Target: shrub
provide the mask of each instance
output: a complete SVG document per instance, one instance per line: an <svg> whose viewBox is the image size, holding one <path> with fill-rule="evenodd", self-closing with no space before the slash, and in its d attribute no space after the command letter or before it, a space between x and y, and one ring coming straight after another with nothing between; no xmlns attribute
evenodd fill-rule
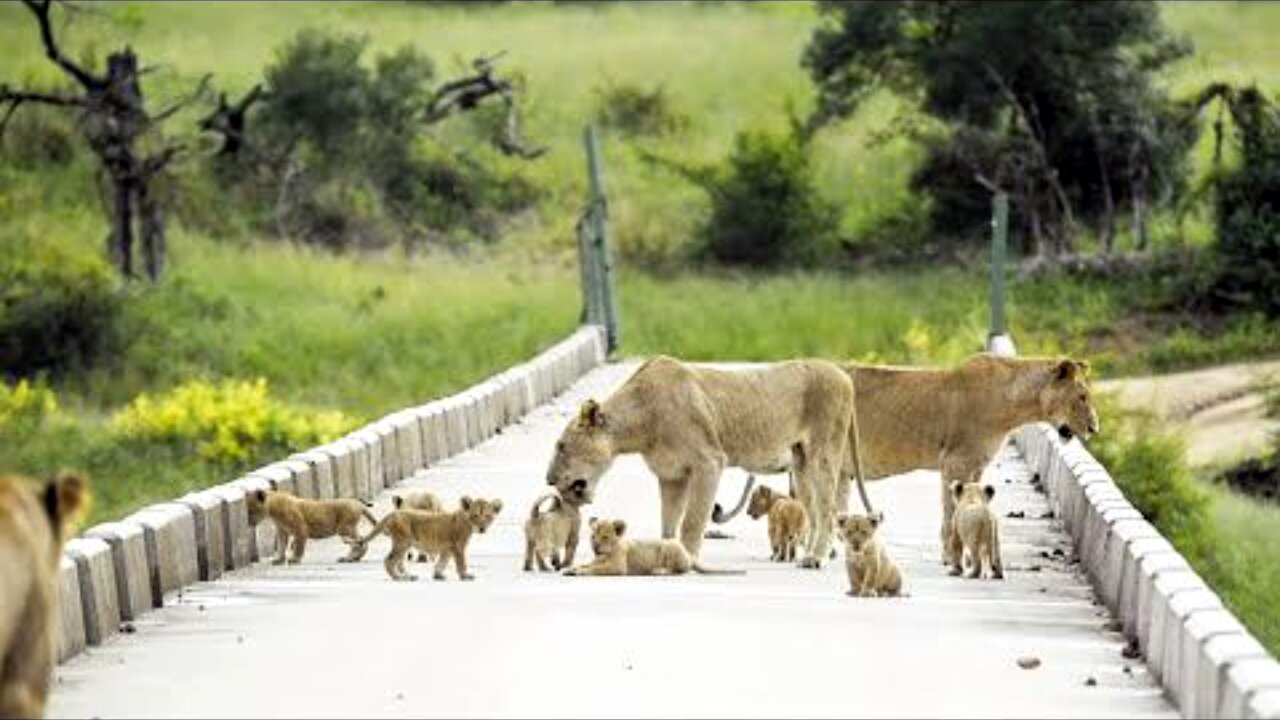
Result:
<svg viewBox="0 0 1280 720"><path fill-rule="evenodd" d="M314 144L322 157L342 154L343 150L353 150L345 143L358 129L368 106L369 72L359 63L367 42L363 37L341 34L326 34L313 28L301 31L278 52L275 62L266 69L266 78L273 95L271 102L264 105L261 115L268 127L282 139L296 136Z"/></svg>
<svg viewBox="0 0 1280 720"><path fill-rule="evenodd" d="M187 382L160 396L140 395L110 419L111 429L122 439L142 443L166 444L192 450L202 459L210 462L230 464L255 463L275 453L293 452L330 441L356 426L356 421L338 411L309 413L271 398L266 379L251 381L227 380L216 384L201 380Z"/></svg>
<svg viewBox="0 0 1280 720"><path fill-rule="evenodd" d="M765 131L746 131L738 134L726 168L713 174L708 187L712 197L712 213L705 230L706 253L722 264L762 267L813 262L822 246L832 240L838 226L838 212L834 205L820 195L816 185L809 147L794 131L781 134Z"/></svg>
<svg viewBox="0 0 1280 720"><path fill-rule="evenodd" d="M12 386L0 382L0 432L18 435L24 435L39 427L45 419L57 415L58 405L55 393L42 383L34 384L26 380L21 380Z"/></svg>
<svg viewBox="0 0 1280 720"><path fill-rule="evenodd" d="M77 253L57 245L19 242L0 251L0 374L12 376L32 376L42 373L58 375L90 364L115 351L118 345L116 328L120 307L116 276L101 259Z"/></svg>
<svg viewBox="0 0 1280 720"><path fill-rule="evenodd" d="M13 118L3 137L4 157L16 167L27 170L36 170L48 166L59 166L68 164L75 155L77 138L73 120L60 108L37 106L24 109Z"/></svg>
<svg viewBox="0 0 1280 720"><path fill-rule="evenodd" d="M682 132L689 126L689 117L674 110L664 88L660 85L648 90L636 85L610 83L603 87L596 88L596 119L602 125L629 136L657 136Z"/></svg>

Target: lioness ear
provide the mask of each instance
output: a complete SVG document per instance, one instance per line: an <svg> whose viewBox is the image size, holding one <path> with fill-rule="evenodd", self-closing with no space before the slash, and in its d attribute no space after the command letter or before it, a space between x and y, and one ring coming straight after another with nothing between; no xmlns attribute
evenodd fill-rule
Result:
<svg viewBox="0 0 1280 720"><path fill-rule="evenodd" d="M495 513L500 512L503 506L503 503L501 499L494 499L492 502L492 507Z"/></svg>
<svg viewBox="0 0 1280 720"><path fill-rule="evenodd" d="M995 488L991 485L988 484L983 487L983 491L987 499L989 500L993 498L995 493Z"/></svg>
<svg viewBox="0 0 1280 720"><path fill-rule="evenodd" d="M617 535L622 536L626 529L626 525L625 521L621 520L614 520L613 523Z"/></svg>
<svg viewBox="0 0 1280 720"><path fill-rule="evenodd" d="M45 487L44 502L46 511L52 523L56 527L59 534L65 537L79 522L81 517L87 512L90 499L87 482L81 475L67 471L61 471L49 479Z"/></svg>
<svg viewBox="0 0 1280 720"><path fill-rule="evenodd" d="M463 496L460 500L460 505L463 510L469 510L471 506L472 502L471 498L468 496Z"/></svg>
<svg viewBox="0 0 1280 720"><path fill-rule="evenodd" d="M836 526L842 529L847 525L849 518L847 515L841 514L836 516Z"/></svg>
<svg viewBox="0 0 1280 720"><path fill-rule="evenodd" d="M873 527L878 527L883 521L883 513L878 511L870 515L870 520Z"/></svg>
<svg viewBox="0 0 1280 720"><path fill-rule="evenodd" d="M1090 365L1088 361L1082 360L1076 361L1077 367L1081 375L1087 377L1089 373L1090 369Z"/></svg>
<svg viewBox="0 0 1280 720"><path fill-rule="evenodd" d="M256 499L260 502L266 502L266 492L267 491L260 489L255 492Z"/></svg>
<svg viewBox="0 0 1280 720"><path fill-rule="evenodd" d="M954 496L958 499L962 495L963 489L963 484L958 481L954 481L951 485L951 489Z"/></svg>
<svg viewBox="0 0 1280 720"><path fill-rule="evenodd" d="M594 428L602 428L606 425L606 421L599 404L593 398L583 403L579 412L579 423L585 427Z"/></svg>
<svg viewBox="0 0 1280 720"><path fill-rule="evenodd" d="M1058 380L1069 380L1075 378L1080 369L1076 361L1064 358L1058 362L1055 372L1055 378Z"/></svg>

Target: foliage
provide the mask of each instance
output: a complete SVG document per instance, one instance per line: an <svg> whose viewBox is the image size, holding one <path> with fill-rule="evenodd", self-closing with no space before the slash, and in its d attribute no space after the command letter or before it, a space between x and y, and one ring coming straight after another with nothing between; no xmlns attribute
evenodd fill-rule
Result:
<svg viewBox="0 0 1280 720"><path fill-rule="evenodd" d="M616 130L625 136L657 136L680 133L689 127L690 121L688 116L673 109L670 97L663 86L658 85L649 90L638 85L612 82L596 89L597 103L595 112L597 120L604 126Z"/></svg>
<svg viewBox="0 0 1280 720"><path fill-rule="evenodd" d="M169 444L192 448L201 459L217 463L252 463L276 453L299 451L313 445L330 442L359 423L339 412L308 413L270 398L266 379L260 378L252 381L225 380L217 383L194 379L157 396L142 394L112 416L111 427L121 437L129 441Z"/></svg>
<svg viewBox="0 0 1280 720"><path fill-rule="evenodd" d="M107 358L117 350L117 323L120 307L116 279L103 260L77 253L60 244L36 241L28 238L10 238L0 242L0 375L31 376L40 373L62 374Z"/></svg>
<svg viewBox="0 0 1280 720"><path fill-rule="evenodd" d="M18 435L26 435L37 429L46 419L55 416L59 410L55 393L44 383L33 383L24 379L11 386L0 381L0 433L10 433Z"/></svg>
<svg viewBox="0 0 1280 720"><path fill-rule="evenodd" d="M977 237L989 215L986 185L1010 191L1014 214L1037 244L1043 234L1069 249L1077 219L1098 223L1100 236L1111 237L1121 198L1140 203L1172 200L1182 190L1186 155L1196 138L1196 129L1153 82L1153 74L1190 52L1190 44L1169 35L1160 22L1155 3L1057 0L1050 2L823 2L824 22L815 32L803 58L820 95L810 129L850 114L881 88L919 101L924 111L948 124L946 133L921 133L928 156L911 183L933 200L933 228L953 236Z"/></svg>

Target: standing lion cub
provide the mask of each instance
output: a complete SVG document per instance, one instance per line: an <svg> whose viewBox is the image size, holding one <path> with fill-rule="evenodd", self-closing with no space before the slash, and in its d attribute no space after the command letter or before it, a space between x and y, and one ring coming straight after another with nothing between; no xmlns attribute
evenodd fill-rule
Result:
<svg viewBox="0 0 1280 720"><path fill-rule="evenodd" d="M565 495L553 491L540 497L533 504L530 516L525 525L526 551L523 570L527 572L532 571L536 560L539 571L559 570L572 565L578 542L581 521L580 502L575 501L579 497L572 493ZM542 512L541 507L546 500L551 500L551 507ZM551 567L546 563L549 558Z"/></svg>
<svg viewBox="0 0 1280 720"><path fill-rule="evenodd" d="M1003 579L1003 573L999 542L998 521L989 504L995 493L994 487L976 482L961 483L956 481L951 488L956 503L952 519L949 551L953 561L951 575L962 574L962 554L967 554L971 565L968 578L982 578L985 563L993 579Z"/></svg>
<svg viewBox="0 0 1280 720"><path fill-rule="evenodd" d="M707 569L691 559L681 542L671 539L642 541L625 539L626 522L621 520L598 520L592 517L589 522L592 532L592 547L597 556L590 564L568 568L564 574L574 576L598 575L603 576L638 575L682 575L691 570L703 574L745 574L741 571Z"/></svg>
<svg viewBox="0 0 1280 720"><path fill-rule="evenodd" d="M297 497L281 491L257 490L246 497L248 520L251 526L255 526L265 517L269 517L276 527L276 554L271 563L279 565L286 562L286 552L291 541L293 550L287 562L296 563L301 562L308 539L324 539L337 535L350 545L358 538L359 521L362 517L375 525L377 521L363 501L352 499L311 500Z"/></svg>
<svg viewBox="0 0 1280 720"><path fill-rule="evenodd" d="M808 523L808 514L803 504L793 498L774 491L767 486L761 485L752 494L747 511L752 520L768 515L768 531L772 552L770 559L774 561L791 561L795 559L797 550L807 537Z"/></svg>
<svg viewBox="0 0 1280 720"><path fill-rule="evenodd" d="M867 597L896 596L901 594L902 581L900 572L875 534L884 517L878 512L870 516L856 515L847 516L842 515L837 518L838 533L845 542L846 550L846 566L851 587L847 594L851 596Z"/></svg>
<svg viewBox="0 0 1280 720"><path fill-rule="evenodd" d="M473 532L485 533L503 507L502 500L473 499L465 496L460 499L460 508L452 512L431 512L407 509L395 510L378 522L371 532L353 545L350 560L357 561L363 557L371 540L383 532L392 539L392 547L384 562L385 569L392 580L413 581L418 577L407 572L404 564L409 548L416 547L420 552L435 554L437 558L433 575L436 580L444 580L446 567L450 558L454 560L459 579L466 581L475 579L467 570L466 550Z"/></svg>

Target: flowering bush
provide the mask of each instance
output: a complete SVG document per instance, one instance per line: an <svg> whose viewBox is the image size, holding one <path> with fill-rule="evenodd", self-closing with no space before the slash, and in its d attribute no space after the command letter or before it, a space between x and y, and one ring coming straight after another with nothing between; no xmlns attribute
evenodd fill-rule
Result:
<svg viewBox="0 0 1280 720"><path fill-rule="evenodd" d="M244 463L255 462L274 453L297 451L333 440L358 424L355 420L337 411L311 413L270 398L267 380L260 378L252 381L226 380L216 384L203 380L190 381L156 397L143 393L111 418L112 431L129 440L190 446L203 460L222 463Z"/></svg>
<svg viewBox="0 0 1280 720"><path fill-rule="evenodd" d="M25 380L21 380L11 387L0 381L0 431L15 432L33 428L47 418L56 415L58 406L55 393L43 384L33 384Z"/></svg>

